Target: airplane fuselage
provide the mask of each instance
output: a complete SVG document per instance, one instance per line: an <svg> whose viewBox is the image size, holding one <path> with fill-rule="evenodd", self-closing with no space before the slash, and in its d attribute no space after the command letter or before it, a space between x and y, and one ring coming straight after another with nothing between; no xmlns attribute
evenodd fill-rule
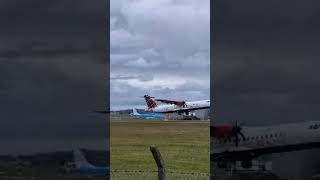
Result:
<svg viewBox="0 0 320 180"><path fill-rule="evenodd" d="M290 145L303 144L320 143L320 121L309 121L311 122L294 123L264 127L242 127L242 132L245 136L245 140L239 137L239 144L236 148L231 138L213 138L212 144L214 148L213 147L213 152L216 153L226 151L232 152L233 151L240 151L253 149L270 148L278 146L286 146Z"/></svg>
<svg viewBox="0 0 320 180"><path fill-rule="evenodd" d="M157 118L161 118L163 117L159 114L131 114L131 117L134 118L141 118L150 119Z"/></svg>
<svg viewBox="0 0 320 180"><path fill-rule="evenodd" d="M173 104L160 104L154 108L148 109L147 110L154 112L161 113L165 113L180 112L184 112L191 111L195 110L206 109L210 108L210 100L203 100L199 101L190 101L185 103L185 105L181 106Z"/></svg>
<svg viewBox="0 0 320 180"><path fill-rule="evenodd" d="M320 148L320 121L308 121L310 122L293 123L262 127L241 127L241 131L245 138L239 137L238 145L236 145L234 141L234 137L215 137L211 138L211 147L213 147L212 159L215 161L239 161L248 162L257 157L262 155L269 154L302 150L316 148Z"/></svg>

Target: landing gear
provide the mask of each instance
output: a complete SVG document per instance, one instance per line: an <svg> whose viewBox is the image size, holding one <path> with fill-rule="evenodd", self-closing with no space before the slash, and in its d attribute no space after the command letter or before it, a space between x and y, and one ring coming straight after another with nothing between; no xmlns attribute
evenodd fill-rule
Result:
<svg viewBox="0 0 320 180"><path fill-rule="evenodd" d="M184 111L182 115L185 116L191 116L192 115L190 111L185 111L185 113Z"/></svg>
<svg viewBox="0 0 320 180"><path fill-rule="evenodd" d="M252 167L252 160L245 160L241 162L241 166L244 168L248 168L247 169Z"/></svg>

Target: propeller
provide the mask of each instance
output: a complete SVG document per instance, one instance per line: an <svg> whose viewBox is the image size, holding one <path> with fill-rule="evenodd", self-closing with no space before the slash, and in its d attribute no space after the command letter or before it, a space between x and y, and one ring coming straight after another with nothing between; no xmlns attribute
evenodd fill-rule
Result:
<svg viewBox="0 0 320 180"><path fill-rule="evenodd" d="M152 97L148 95L143 95L145 96L139 96L142 98L147 98L145 97L154 98L156 97Z"/></svg>
<svg viewBox="0 0 320 180"><path fill-rule="evenodd" d="M239 126L237 120L235 124L235 125L232 130L233 134L232 134L235 138L234 137L235 145L237 148L239 144L240 139L239 141L239 134L242 138L244 142L246 139L243 133L242 134L242 129L240 125Z"/></svg>

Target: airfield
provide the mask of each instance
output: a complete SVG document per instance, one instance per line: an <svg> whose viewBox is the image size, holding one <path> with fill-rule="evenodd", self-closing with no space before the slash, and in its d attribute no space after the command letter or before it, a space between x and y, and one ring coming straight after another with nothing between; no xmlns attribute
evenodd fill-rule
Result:
<svg viewBox="0 0 320 180"><path fill-rule="evenodd" d="M108 179L108 177L102 177L83 175L76 172L66 172L62 163L64 161L72 162L74 158L73 157L73 151L62 151L60 152L55 152L39 153L27 155L22 155L17 157L13 157L9 155L4 155L0 156L0 179L3 180L40 180L84 180L88 179L93 180ZM86 154L90 154L91 159L96 163L102 161L99 163L105 162L107 152L99 150L85 150Z"/></svg>
<svg viewBox="0 0 320 180"><path fill-rule="evenodd" d="M139 179L150 180L157 179L157 167L149 148L151 146L157 146L165 162L166 168L166 179L185 180L210 180L210 134L209 121L193 120L159 120L122 118L124 119L111 120L110 125L110 151L111 179L116 180L141 180ZM45 155L38 155L31 158L33 163L32 167L27 161L21 162L7 160L0 163L0 179L19 179L23 180L30 179L38 180L75 179L81 180L84 179L109 179L109 177L91 177L78 174L68 173L64 173L60 163L60 159L72 159L71 152L66 153L61 153ZM220 169L212 178L219 180L260 179L279 179L271 173L255 171L234 171L231 177L229 172ZM104 156L106 154L99 154L97 158ZM53 158L49 162L48 157ZM44 161L51 163L43 164Z"/></svg>
<svg viewBox="0 0 320 180"><path fill-rule="evenodd" d="M137 119L124 118L119 120L111 120L110 127L111 131L110 146L111 157L110 161L112 169L111 174L111 179L157 179L157 168L155 162L149 149L150 146L157 146L165 162L167 173L167 179L210 179L210 136L209 121L184 121L170 120L166 121L162 120L153 120L147 119L143 120Z"/></svg>
<svg viewBox="0 0 320 180"><path fill-rule="evenodd" d="M111 157L110 161L111 165L111 179L120 180L142 179L149 180L157 179L157 168L154 160L150 152L149 147L154 145L158 147L165 162L167 173L166 179L183 180L210 180L210 135L209 121L191 120L169 120L165 121L161 120L141 120L137 119L123 118L124 119L111 120L111 142L110 147ZM273 174L267 171L234 171L232 175L227 171L219 169L216 174L212 175L211 179L224 180L256 179L263 180L280 179Z"/></svg>

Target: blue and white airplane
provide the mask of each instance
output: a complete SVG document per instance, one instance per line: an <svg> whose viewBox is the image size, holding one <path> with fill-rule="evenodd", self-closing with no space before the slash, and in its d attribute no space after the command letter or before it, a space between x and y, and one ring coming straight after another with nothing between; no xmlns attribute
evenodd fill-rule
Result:
<svg viewBox="0 0 320 180"><path fill-rule="evenodd" d="M133 118L138 118L153 119L158 119L163 118L160 114L148 113L144 113L142 114L137 112L137 111L134 107L133 109L133 113L132 113L129 115Z"/></svg>
<svg viewBox="0 0 320 180"><path fill-rule="evenodd" d="M74 149L74 154L75 168L76 172L77 172L84 175L101 176L109 176L110 174L110 168L108 167L99 167L95 166L88 162L84 155L83 154L79 149L75 150Z"/></svg>

